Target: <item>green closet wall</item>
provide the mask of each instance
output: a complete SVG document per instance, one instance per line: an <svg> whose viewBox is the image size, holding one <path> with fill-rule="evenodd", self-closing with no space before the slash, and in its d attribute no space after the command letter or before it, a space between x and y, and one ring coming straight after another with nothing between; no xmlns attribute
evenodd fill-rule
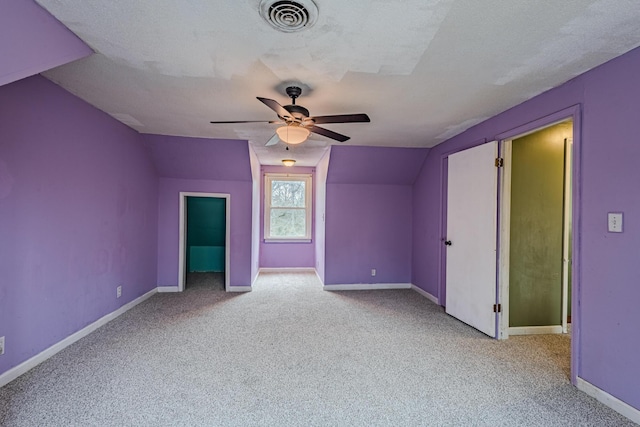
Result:
<svg viewBox="0 0 640 427"><path fill-rule="evenodd" d="M563 123L515 140L512 145L511 218L510 230L511 238L510 248L509 293L509 322L511 327L560 325L562 321L562 270L565 151L565 139L570 136L571 127L570 123Z"/></svg>
<svg viewBox="0 0 640 427"><path fill-rule="evenodd" d="M196 197L187 197L187 247L186 258L189 272L224 272L225 266L226 199L222 198Z"/></svg>

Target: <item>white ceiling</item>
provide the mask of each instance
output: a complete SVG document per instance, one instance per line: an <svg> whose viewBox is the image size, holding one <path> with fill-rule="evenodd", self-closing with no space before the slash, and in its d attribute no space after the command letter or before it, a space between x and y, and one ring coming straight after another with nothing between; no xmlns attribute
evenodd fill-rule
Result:
<svg viewBox="0 0 640 427"><path fill-rule="evenodd" d="M640 45L640 0L358 0L314 0L320 12L315 26L294 34L274 30L259 16L259 0L235 1L209 0L36 0L96 51L95 55L46 72L45 76L131 127L143 133L250 140L262 164L279 164L285 153L283 144L264 148L278 125L268 124L211 125L210 120L276 120L276 115L255 97L273 98L283 105L290 103L283 90L290 83L300 84L304 91L297 103L309 109L312 115L368 113L372 123L322 125L353 138L344 144L382 146L431 147L481 121ZM309 141L291 150L299 165L315 165L333 140L313 135Z"/></svg>

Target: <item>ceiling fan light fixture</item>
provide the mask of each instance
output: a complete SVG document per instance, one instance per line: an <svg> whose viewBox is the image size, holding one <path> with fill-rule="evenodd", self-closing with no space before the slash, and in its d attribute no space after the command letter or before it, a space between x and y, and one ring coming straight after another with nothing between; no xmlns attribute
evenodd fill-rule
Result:
<svg viewBox="0 0 640 427"><path fill-rule="evenodd" d="M304 127L292 125L286 125L288 126L283 126L277 129L276 132L279 138L284 142L288 144L294 145L299 144L303 142L309 137L310 131Z"/></svg>
<svg viewBox="0 0 640 427"><path fill-rule="evenodd" d="M291 167L295 165L296 161L297 160L291 159L283 159L282 161L283 165L287 167Z"/></svg>

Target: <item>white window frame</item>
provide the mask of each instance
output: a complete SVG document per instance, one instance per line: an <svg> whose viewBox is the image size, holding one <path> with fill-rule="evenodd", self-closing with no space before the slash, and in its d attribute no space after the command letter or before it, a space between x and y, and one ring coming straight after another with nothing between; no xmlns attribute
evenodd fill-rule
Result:
<svg viewBox="0 0 640 427"><path fill-rule="evenodd" d="M265 173L264 186L264 242L285 242L294 243L292 242L308 243L312 241L312 174L292 174L270 173ZM306 214L305 224L306 224L305 236L301 237L271 237L270 232L271 203L272 181L305 181L305 208L289 208L292 209L304 209Z"/></svg>

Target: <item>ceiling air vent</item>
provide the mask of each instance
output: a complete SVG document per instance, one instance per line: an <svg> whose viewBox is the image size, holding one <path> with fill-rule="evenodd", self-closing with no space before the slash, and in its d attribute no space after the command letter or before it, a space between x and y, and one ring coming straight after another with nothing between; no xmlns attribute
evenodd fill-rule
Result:
<svg viewBox="0 0 640 427"><path fill-rule="evenodd" d="M303 30L312 26L316 21L318 14L318 9L315 3L311 0L262 0L260 4L260 14L269 24L278 30L284 32L295 32Z"/></svg>

